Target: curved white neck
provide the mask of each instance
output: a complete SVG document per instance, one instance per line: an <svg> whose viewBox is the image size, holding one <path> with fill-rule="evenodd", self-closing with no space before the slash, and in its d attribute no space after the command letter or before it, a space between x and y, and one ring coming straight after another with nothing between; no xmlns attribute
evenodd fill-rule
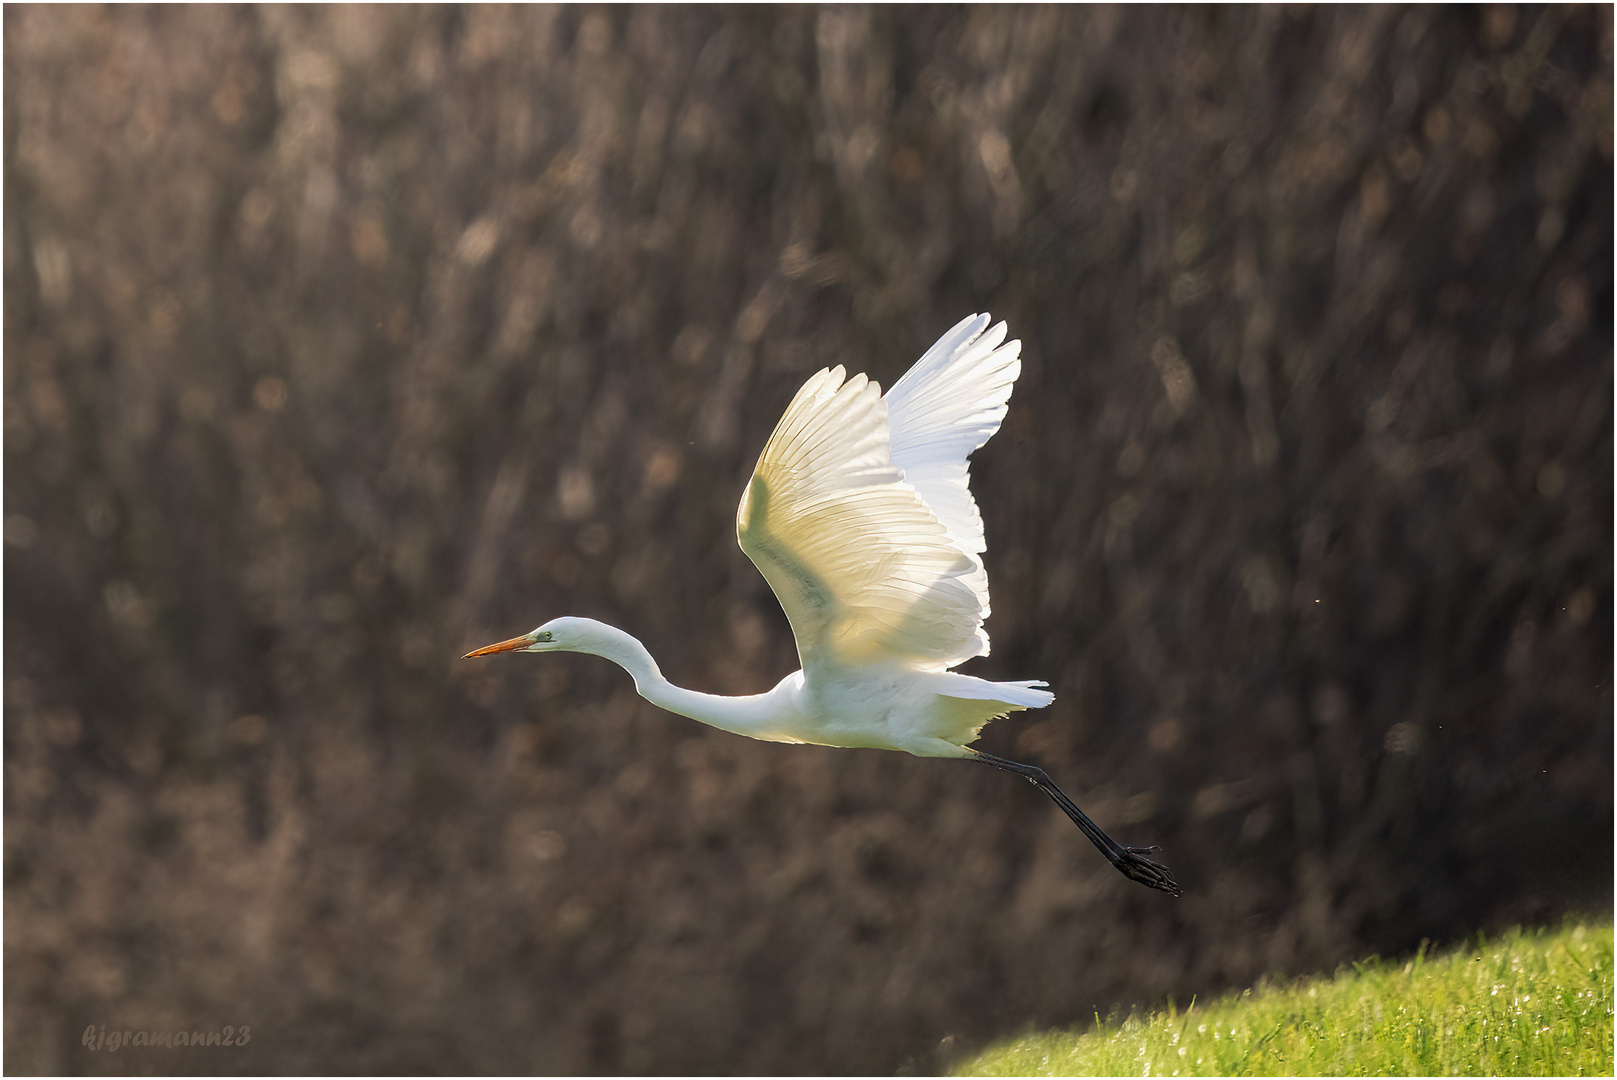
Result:
<svg viewBox="0 0 1617 1080"><path fill-rule="evenodd" d="M664 677L650 653L639 640L615 627L601 624L602 631L598 640L578 650L601 656L619 665L633 677L638 694L659 707L723 730L753 737L766 737L775 720L783 719L792 705L779 694L785 684L768 693L745 696L713 695L676 686Z"/></svg>

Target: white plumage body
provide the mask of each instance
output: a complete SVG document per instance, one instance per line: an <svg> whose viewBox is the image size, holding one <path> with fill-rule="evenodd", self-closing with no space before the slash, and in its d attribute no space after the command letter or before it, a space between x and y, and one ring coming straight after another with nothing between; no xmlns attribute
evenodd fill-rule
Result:
<svg viewBox="0 0 1617 1080"><path fill-rule="evenodd" d="M737 511L737 540L772 588L791 624L802 667L764 694L726 698L670 684L639 640L606 624L571 616L553 620L525 635L469 653L572 651L600 654L630 671L640 694L656 705L730 732L769 741L902 751L922 757L970 758L1017 773L1043 789L1122 873L1160 890L1179 893L1171 873L1145 856L1150 849L1121 847L1104 834L1038 769L968 749L986 723L1009 712L1049 705L1054 696L1037 681L994 682L950 670L990 649L983 623L990 612L983 523L969 488L969 456L998 430L1020 368L1019 341L1005 341L1006 327L974 314L944 334L888 392L839 366L815 373L795 395L761 454Z"/></svg>
<svg viewBox="0 0 1617 1080"><path fill-rule="evenodd" d="M726 698L678 688L664 679L650 655L633 636L592 620L564 616L526 636L478 651L583 651L605 656L631 671L641 695L664 708L729 731L769 741L897 750L921 756L963 757L986 721L1015 710L1047 706L1054 697L1037 682L991 682L948 669L990 649L983 623L989 612L983 523L969 489L968 457L998 429L1020 368L1019 341L1004 342L1006 327L978 314L962 321L941 338L886 395L862 374L848 378L841 366L817 372L795 395L761 454L737 511L737 541L769 582L791 622L802 667L765 694Z"/></svg>

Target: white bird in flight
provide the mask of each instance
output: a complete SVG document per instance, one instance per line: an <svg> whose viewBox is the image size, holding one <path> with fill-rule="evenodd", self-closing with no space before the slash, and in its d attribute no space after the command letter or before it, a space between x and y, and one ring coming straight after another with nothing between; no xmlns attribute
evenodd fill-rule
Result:
<svg viewBox="0 0 1617 1080"><path fill-rule="evenodd" d="M1051 798L1119 871L1135 881L1176 896L1180 891L1169 869L1147 857L1155 848L1125 847L1110 839L1039 769L971 749L985 723L1013 711L1045 707L1055 699L1040 681L992 682L949 669L990 649L982 623L990 612L982 518L969 490L968 457L998 430L1020 368L1019 341L1004 342L1006 327L981 314L967 317L940 338L886 394L862 373L846 378L843 366L817 372L795 395L760 456L737 512L739 545L768 581L790 621L802 667L764 694L730 697L687 690L668 682L643 644L622 630L587 618L561 616L522 636L474 650L467 658L506 652L583 652L608 658L631 674L642 697L662 708L726 731L767 741L903 751L916 756L971 759L1022 775Z"/></svg>

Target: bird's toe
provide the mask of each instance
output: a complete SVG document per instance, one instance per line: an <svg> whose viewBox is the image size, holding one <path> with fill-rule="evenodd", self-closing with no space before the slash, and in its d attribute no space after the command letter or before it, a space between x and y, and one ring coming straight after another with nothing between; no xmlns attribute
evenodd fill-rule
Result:
<svg viewBox="0 0 1617 1080"><path fill-rule="evenodd" d="M1134 881L1174 896L1181 896L1181 890L1169 868L1147 857L1149 853L1160 850L1157 846L1124 848L1122 856L1114 864L1120 872Z"/></svg>

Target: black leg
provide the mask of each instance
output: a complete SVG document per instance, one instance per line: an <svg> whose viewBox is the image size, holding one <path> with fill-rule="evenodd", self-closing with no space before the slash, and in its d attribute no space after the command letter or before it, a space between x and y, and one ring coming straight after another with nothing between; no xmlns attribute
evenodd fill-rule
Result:
<svg viewBox="0 0 1617 1080"><path fill-rule="evenodd" d="M1157 847L1125 847L1116 843L1077 807L1056 785L1042 769L1011 761L973 750L975 760L1021 775L1039 788L1056 803L1112 864L1118 870L1129 878L1147 886L1179 897L1181 891L1169 869L1147 857Z"/></svg>

